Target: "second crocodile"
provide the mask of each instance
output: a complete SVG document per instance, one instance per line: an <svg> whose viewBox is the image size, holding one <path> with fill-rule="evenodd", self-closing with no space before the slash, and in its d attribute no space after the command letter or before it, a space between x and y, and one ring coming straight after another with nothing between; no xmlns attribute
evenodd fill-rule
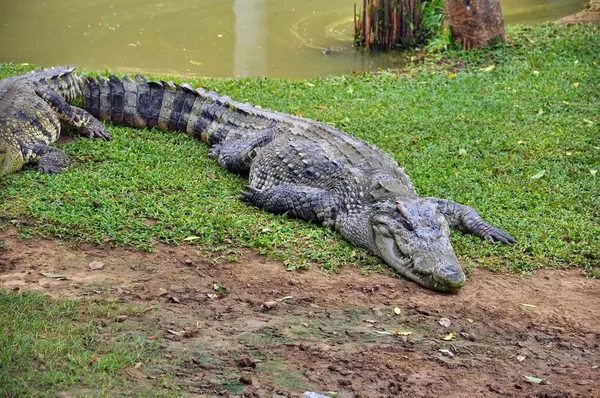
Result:
<svg viewBox="0 0 600 398"><path fill-rule="evenodd" d="M56 173L66 168L71 161L66 153L59 149L51 146L59 137L62 127L75 128L88 137L98 137L106 140L110 138L103 125L82 109L70 105L69 102L80 99L82 95L83 83L72 67L56 67L7 78L0 81L0 177L20 169L27 163L37 163L40 171L48 173Z"/></svg>

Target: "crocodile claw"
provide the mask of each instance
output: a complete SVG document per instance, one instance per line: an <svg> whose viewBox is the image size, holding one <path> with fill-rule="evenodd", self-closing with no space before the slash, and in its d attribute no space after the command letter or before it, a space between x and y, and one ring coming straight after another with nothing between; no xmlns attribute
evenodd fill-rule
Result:
<svg viewBox="0 0 600 398"><path fill-rule="evenodd" d="M241 191L242 196L241 200L247 202L253 202L256 194L261 192L262 191L254 187L248 185L244 188L251 192Z"/></svg>
<svg viewBox="0 0 600 398"><path fill-rule="evenodd" d="M497 228L492 227L491 229L487 231L483 237L486 240L493 242L499 242L505 244L512 244L516 243L516 239L507 233Z"/></svg>
<svg viewBox="0 0 600 398"><path fill-rule="evenodd" d="M98 138L107 141L111 140L111 137L104 126L101 123L97 122L86 128L85 131L86 135L90 138Z"/></svg>
<svg viewBox="0 0 600 398"><path fill-rule="evenodd" d="M222 145L220 144L214 144L209 150L207 156L212 159L214 158L218 158L221 150Z"/></svg>

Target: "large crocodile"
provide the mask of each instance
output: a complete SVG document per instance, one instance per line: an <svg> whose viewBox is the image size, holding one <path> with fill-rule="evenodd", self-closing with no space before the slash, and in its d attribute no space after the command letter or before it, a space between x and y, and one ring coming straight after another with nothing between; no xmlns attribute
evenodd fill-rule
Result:
<svg viewBox="0 0 600 398"><path fill-rule="evenodd" d="M491 241L509 244L516 241L509 234L484 222L477 212L470 207L445 199L419 197L405 172L392 157L373 145L348 135L333 127L319 122L240 103L214 93L168 82L149 82L141 76L120 78L112 76L107 79L101 77L85 79L84 107L93 115L103 120L134 127L186 132L211 146L210 155L218 159L219 164L230 171L249 175L249 183L243 199L267 211L284 214L322 224L337 231L347 240L374 253L402 275L430 289L449 292L459 290L467 281L450 243L449 226Z"/></svg>
<svg viewBox="0 0 600 398"><path fill-rule="evenodd" d="M48 173L58 172L70 165L70 159L63 151L49 145L58 139L61 131L61 125L77 129L83 134L89 137L98 137L106 140L110 138L103 125L82 109L71 106L69 102L82 98L83 83L80 77L73 73L74 67L56 67L50 69L34 71L23 75L11 77L0 81L0 177L20 169L26 164L38 162L38 170Z"/></svg>

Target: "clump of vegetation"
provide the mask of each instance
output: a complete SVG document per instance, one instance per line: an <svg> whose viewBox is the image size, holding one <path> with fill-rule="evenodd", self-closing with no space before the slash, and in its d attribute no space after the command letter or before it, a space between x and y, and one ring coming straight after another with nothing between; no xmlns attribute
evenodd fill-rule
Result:
<svg viewBox="0 0 600 398"><path fill-rule="evenodd" d="M381 0L364 0L362 12L355 16L355 43L358 48L365 48L369 50L378 50L389 51L395 49L412 49L426 45L431 49L439 50L445 49L451 44L450 35L444 28L444 7L443 0L417 0L409 1Z"/></svg>

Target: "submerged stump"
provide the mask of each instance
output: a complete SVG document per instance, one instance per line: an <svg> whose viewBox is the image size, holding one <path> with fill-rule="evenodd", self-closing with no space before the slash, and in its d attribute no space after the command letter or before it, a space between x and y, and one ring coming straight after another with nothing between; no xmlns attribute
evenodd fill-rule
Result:
<svg viewBox="0 0 600 398"><path fill-rule="evenodd" d="M370 50L389 51L398 47L410 47L416 44L420 35L422 20L422 5L426 0L363 0L363 6L361 12L357 14L355 5L355 14L354 25L356 46Z"/></svg>

